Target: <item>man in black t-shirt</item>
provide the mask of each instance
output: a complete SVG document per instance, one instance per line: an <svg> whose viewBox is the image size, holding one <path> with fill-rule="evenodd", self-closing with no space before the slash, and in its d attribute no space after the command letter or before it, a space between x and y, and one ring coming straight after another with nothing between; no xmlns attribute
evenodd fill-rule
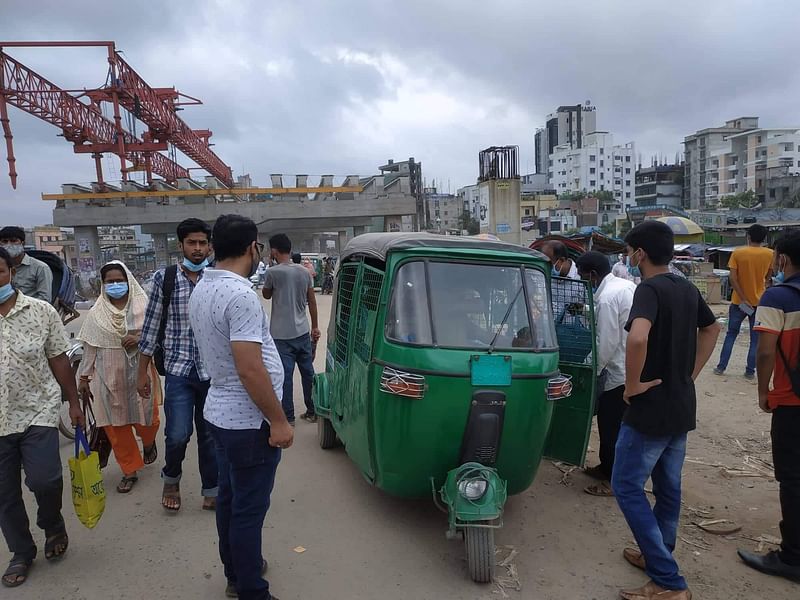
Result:
<svg viewBox="0 0 800 600"><path fill-rule="evenodd" d="M628 600L691 600L691 593L672 555L676 542L681 500L681 472L685 456L687 435L696 425L696 399L694 381L713 352L720 329L713 314L694 286L687 280L670 273L669 264L673 254L673 233L666 224L656 221L646 221L631 230L626 239L629 266L642 272L643 281L636 290L627 326L625 401L628 405L617 442L612 485L618 504L639 546L639 550L626 548L622 554L631 563L645 570L650 579L642 588L621 592L621 597ZM656 504L651 508L644 490L645 483L652 476Z"/></svg>

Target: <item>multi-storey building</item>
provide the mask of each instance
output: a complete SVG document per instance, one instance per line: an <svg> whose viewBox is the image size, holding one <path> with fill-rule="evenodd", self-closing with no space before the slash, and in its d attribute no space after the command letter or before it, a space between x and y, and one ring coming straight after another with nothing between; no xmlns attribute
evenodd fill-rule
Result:
<svg viewBox="0 0 800 600"><path fill-rule="evenodd" d="M545 126L537 130L535 134L535 153L536 171L539 175L548 173L547 162L556 147L566 145L570 148L580 148L584 145L586 136L596 130L596 109L588 101L584 104L560 106L555 112L547 116Z"/></svg>
<svg viewBox="0 0 800 600"><path fill-rule="evenodd" d="M800 173L800 130L796 128L759 128L758 117L741 117L727 121L724 127L703 129L685 138L685 163L684 194L690 208L696 209L716 206L724 196L752 190L761 202L769 203L770 199L767 194L768 180L774 176L791 176Z"/></svg>
<svg viewBox="0 0 800 600"><path fill-rule="evenodd" d="M457 190L457 196L462 200L462 210L469 213L473 219L479 222L481 221L480 197L479 184L474 184L476 185L465 186Z"/></svg>
<svg viewBox="0 0 800 600"><path fill-rule="evenodd" d="M656 165L646 168L637 168L635 182L635 197L637 206L669 206L683 208L683 192L684 164L674 164L672 165Z"/></svg>
<svg viewBox="0 0 800 600"><path fill-rule="evenodd" d="M452 194L439 193L435 187L424 189L424 195L427 207L427 211L430 216L429 219L428 229L438 231L457 230L461 230L461 215L463 211L463 200L460 196Z"/></svg>
<svg viewBox="0 0 800 600"><path fill-rule="evenodd" d="M606 202L601 212L622 213L636 202L634 182L635 174L635 147L633 141L622 145L614 145L612 133L604 132L595 132L585 137L585 143L579 148L572 148L566 144L555 148L548 161L548 172L552 186L558 194L584 192L609 191L613 196L613 202Z"/></svg>

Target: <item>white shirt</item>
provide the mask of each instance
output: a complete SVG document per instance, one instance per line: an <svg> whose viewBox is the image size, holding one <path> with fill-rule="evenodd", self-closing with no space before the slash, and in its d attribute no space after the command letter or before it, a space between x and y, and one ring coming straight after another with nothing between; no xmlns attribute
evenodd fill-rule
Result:
<svg viewBox="0 0 800 600"><path fill-rule="evenodd" d="M259 299L248 280L228 270L207 268L202 279L192 293L189 304L189 318L201 358L211 379L210 388L205 403L204 416L207 421L220 428L233 430L258 429L266 418L249 396L241 381L233 359L231 343L239 341L255 342L261 345L262 357L276 395L281 400L284 375L283 366L270 332L268 320Z"/></svg>
<svg viewBox="0 0 800 600"><path fill-rule="evenodd" d="M603 391L607 391L625 385L625 356L627 333L624 328L627 322L633 301L636 284L609 273L603 280L594 296L596 321L598 359L597 364L598 374L605 368L607 373Z"/></svg>

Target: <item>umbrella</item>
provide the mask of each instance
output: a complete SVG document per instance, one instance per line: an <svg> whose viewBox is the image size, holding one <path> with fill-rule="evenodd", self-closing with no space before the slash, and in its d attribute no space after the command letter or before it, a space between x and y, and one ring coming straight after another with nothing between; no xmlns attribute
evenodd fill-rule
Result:
<svg viewBox="0 0 800 600"><path fill-rule="evenodd" d="M683 236L690 235L701 235L705 232L696 223L687 218L675 216L659 217L657 220L666 224L671 228L674 234Z"/></svg>

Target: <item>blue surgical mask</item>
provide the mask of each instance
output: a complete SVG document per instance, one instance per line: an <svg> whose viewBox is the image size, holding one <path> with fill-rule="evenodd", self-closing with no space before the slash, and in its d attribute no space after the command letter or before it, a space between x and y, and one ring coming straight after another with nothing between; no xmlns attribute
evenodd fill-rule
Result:
<svg viewBox="0 0 800 600"><path fill-rule="evenodd" d="M14 290L10 282L4 286L0 286L0 303L6 302L14 294Z"/></svg>
<svg viewBox="0 0 800 600"><path fill-rule="evenodd" d="M785 279L785 275L784 271L779 271L773 278L773 282L777 284L781 284L784 283Z"/></svg>
<svg viewBox="0 0 800 600"><path fill-rule="evenodd" d="M193 263L192 261L185 257L184 256L183 263L183 267L188 270L192 272L198 272L202 270L208 266L208 259L205 259L202 263L198 264Z"/></svg>
<svg viewBox="0 0 800 600"><path fill-rule="evenodd" d="M119 299L125 296L128 292L128 282L119 282L117 283L111 283L105 284L104 288L107 295L114 299Z"/></svg>
<svg viewBox="0 0 800 600"><path fill-rule="evenodd" d="M636 266L632 266L630 256L626 256L626 265L629 273L632 277L637 278L641 278L642 274L640 269L638 265Z"/></svg>
<svg viewBox="0 0 800 600"><path fill-rule="evenodd" d="M557 277L561 276L560 275L560 272L554 265L552 268L552 276Z"/></svg>

